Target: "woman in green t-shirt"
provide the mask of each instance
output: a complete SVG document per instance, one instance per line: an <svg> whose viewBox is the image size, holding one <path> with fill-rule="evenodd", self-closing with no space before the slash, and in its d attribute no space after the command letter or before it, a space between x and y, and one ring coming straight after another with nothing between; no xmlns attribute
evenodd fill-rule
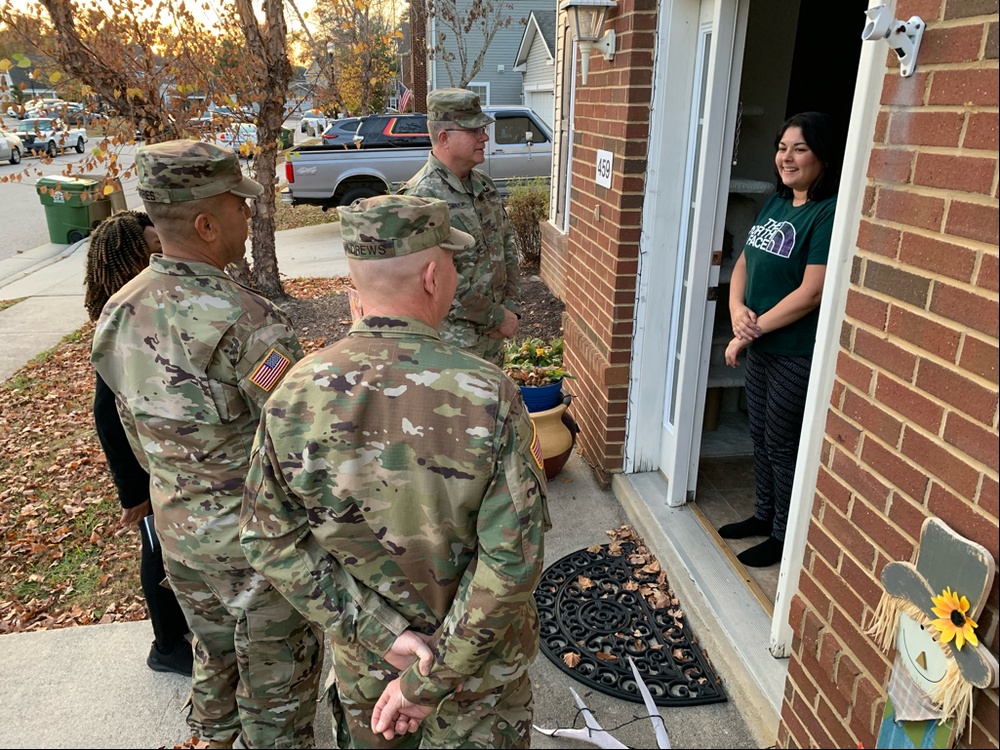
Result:
<svg viewBox="0 0 1000 750"><path fill-rule="evenodd" d="M782 124L775 139L777 190L765 205L748 235L746 245L733 270L729 298L734 337L726 349L726 363L738 367L737 355L747 348L746 389L751 435L753 440L756 496L754 516L719 528L722 538L742 538L759 534L767 539L737 555L744 565L761 568L781 560L797 453L834 214L843 152L832 117L822 113L808 112L795 115Z"/></svg>

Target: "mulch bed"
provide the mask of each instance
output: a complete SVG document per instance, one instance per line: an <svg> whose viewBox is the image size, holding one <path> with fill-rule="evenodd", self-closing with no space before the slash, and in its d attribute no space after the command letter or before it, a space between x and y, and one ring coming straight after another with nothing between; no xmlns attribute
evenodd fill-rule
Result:
<svg viewBox="0 0 1000 750"><path fill-rule="evenodd" d="M283 281L284 289L293 298L279 303L292 320L305 348L311 350L343 338L350 329L351 319L347 288L351 286L349 276L324 279L296 279ZM565 306L550 291L537 275L525 275L522 279L522 318L518 338L535 337L547 340L562 336L562 314Z"/></svg>

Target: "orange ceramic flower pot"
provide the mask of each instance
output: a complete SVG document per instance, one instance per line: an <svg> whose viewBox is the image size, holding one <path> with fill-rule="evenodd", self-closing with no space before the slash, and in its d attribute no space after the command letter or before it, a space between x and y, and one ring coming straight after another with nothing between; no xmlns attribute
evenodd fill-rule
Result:
<svg viewBox="0 0 1000 750"><path fill-rule="evenodd" d="M535 426L541 447L543 462L546 478L550 480L556 476L563 467L571 454L575 439L575 435L564 421L565 414L568 404L562 402L553 408L542 411L528 413Z"/></svg>

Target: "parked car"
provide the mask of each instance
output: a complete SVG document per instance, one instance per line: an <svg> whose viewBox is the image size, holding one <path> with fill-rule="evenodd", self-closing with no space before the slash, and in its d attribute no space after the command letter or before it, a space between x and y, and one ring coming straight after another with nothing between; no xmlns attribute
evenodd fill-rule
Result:
<svg viewBox="0 0 1000 750"><path fill-rule="evenodd" d="M85 129L68 127L58 119L44 118L37 119L25 119L19 123L16 131L22 143L22 151L44 152L51 156L71 148L75 149L77 153L83 153L85 145L88 139Z"/></svg>
<svg viewBox="0 0 1000 750"><path fill-rule="evenodd" d="M86 127L95 116L91 115L83 104L75 102L60 102L52 104L52 103L30 110L26 112L27 119L38 119L42 118L59 119L68 125Z"/></svg>
<svg viewBox="0 0 1000 750"><path fill-rule="evenodd" d="M6 130L0 129L0 160L6 160L15 165L21 161L21 155L22 143L20 139L16 134Z"/></svg>
<svg viewBox="0 0 1000 750"><path fill-rule="evenodd" d="M257 125L247 123L239 123L223 129L216 138L219 144L231 148L247 158L251 158L253 154L252 150L258 143ZM241 148L246 145L246 151L241 153Z"/></svg>
<svg viewBox="0 0 1000 750"><path fill-rule="evenodd" d="M376 129L382 118L394 121L386 142L376 145L366 137L361 148L349 149L319 145L295 147L288 154L284 165L288 187L282 191L282 200L294 204L320 205L324 209L352 203L356 199L395 191L426 163L430 145L426 135L418 132L404 135L407 129L426 130L426 117L409 115L382 115L368 118L359 129L359 136L369 122ZM505 195L509 181L527 177L549 178L552 152L552 135L548 128L531 109L520 106L491 106L483 109L497 120L488 126L489 140L484 150L485 162L478 167L493 178L500 193ZM383 137L387 126L383 123L378 133Z"/></svg>
<svg viewBox="0 0 1000 750"><path fill-rule="evenodd" d="M306 111L303 115L300 126L301 132L311 135L315 135L323 132L327 127L328 123L328 119L325 113L321 110L315 108Z"/></svg>
<svg viewBox="0 0 1000 750"><path fill-rule="evenodd" d="M29 112L36 110L53 106L64 103L60 98L43 98L37 97L25 101L22 105L11 104L7 110L8 115L21 119L26 119Z"/></svg>
<svg viewBox="0 0 1000 750"><path fill-rule="evenodd" d="M426 114L393 114L371 115L364 118L355 135L356 147L362 148L391 147L431 147L427 125Z"/></svg>
<svg viewBox="0 0 1000 750"><path fill-rule="evenodd" d="M360 118L352 117L334 121L322 132L322 137L324 145L349 147L354 145L354 137L362 120Z"/></svg>

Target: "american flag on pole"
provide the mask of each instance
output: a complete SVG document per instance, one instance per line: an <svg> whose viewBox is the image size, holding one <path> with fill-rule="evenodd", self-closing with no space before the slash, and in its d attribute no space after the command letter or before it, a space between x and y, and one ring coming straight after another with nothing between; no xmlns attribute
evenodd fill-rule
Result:
<svg viewBox="0 0 1000 750"><path fill-rule="evenodd" d="M398 112L405 112L412 98L412 91L403 85L402 86L402 92L399 98L398 107Z"/></svg>
<svg viewBox="0 0 1000 750"><path fill-rule="evenodd" d="M248 380L269 393L291 364L290 360L278 351L272 348L262 363L258 366Z"/></svg>

